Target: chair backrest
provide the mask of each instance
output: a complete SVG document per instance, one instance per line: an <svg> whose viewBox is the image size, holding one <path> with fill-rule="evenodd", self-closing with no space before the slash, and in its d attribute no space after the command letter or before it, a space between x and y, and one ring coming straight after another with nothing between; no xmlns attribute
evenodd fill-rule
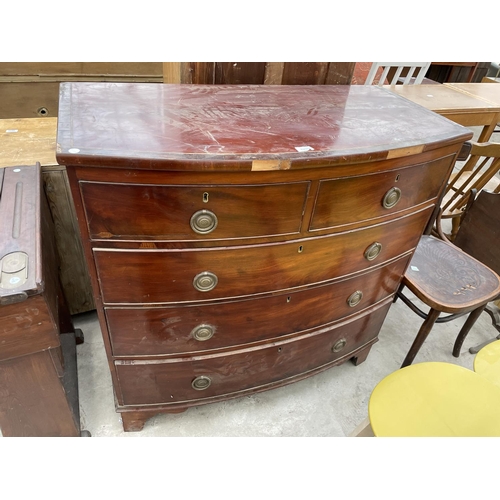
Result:
<svg viewBox="0 0 500 500"><path fill-rule="evenodd" d="M470 155L466 162L452 174L445 190L441 205L443 218L462 216L462 212L468 201L472 188L478 192L484 189L495 192L500 192L500 177L496 176L500 169L500 143L471 143Z"/></svg>
<svg viewBox="0 0 500 500"><path fill-rule="evenodd" d="M374 62L371 67L364 85L372 85L379 69L384 68L376 85L380 86L384 85L390 71L394 74L389 82L390 85L395 85L399 83L404 85L411 84L421 84L431 63L429 62ZM405 68L408 69L407 73L400 79L402 73ZM416 76L413 76L417 70Z"/></svg>
<svg viewBox="0 0 500 500"><path fill-rule="evenodd" d="M465 213L455 239L454 244L470 255L484 264L498 274L500 274L500 193L495 193L484 190L479 193L474 201L470 203Z"/></svg>

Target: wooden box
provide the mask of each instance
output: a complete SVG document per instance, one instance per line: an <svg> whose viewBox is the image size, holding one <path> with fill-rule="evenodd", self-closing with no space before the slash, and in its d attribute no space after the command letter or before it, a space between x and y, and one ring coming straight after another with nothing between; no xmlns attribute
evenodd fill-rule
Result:
<svg viewBox="0 0 500 500"><path fill-rule="evenodd" d="M33 166L19 166L0 169L0 428L3 436L80 436L80 430L76 361L76 336L63 294L59 285L55 243L50 213L41 189L40 164Z"/></svg>

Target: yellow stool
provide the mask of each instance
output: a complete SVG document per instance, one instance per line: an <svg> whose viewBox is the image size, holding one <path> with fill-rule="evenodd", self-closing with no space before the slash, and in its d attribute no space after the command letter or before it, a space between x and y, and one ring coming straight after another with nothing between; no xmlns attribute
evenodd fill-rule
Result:
<svg viewBox="0 0 500 500"><path fill-rule="evenodd" d="M454 364L438 362L427 362L408 366L388 375L375 387L369 400L368 411L371 427L375 436L425 437L464 436L462 437L500 436L500 388L486 378L470 370Z"/></svg>
<svg viewBox="0 0 500 500"><path fill-rule="evenodd" d="M500 339L487 345L478 352L474 360L474 371L478 374L486 378L495 384L500 387Z"/></svg>

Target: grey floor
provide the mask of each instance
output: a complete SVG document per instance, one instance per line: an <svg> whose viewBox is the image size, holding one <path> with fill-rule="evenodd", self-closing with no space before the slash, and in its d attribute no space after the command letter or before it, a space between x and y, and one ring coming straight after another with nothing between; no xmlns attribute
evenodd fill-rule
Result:
<svg viewBox="0 0 500 500"><path fill-rule="evenodd" d="M423 321L399 301L392 306L380 332L379 341L372 348L366 361L356 367L350 362L330 369L305 380L277 389L223 402L191 408L180 414L164 414L150 418L141 432L124 432L119 414L115 412L112 386L102 338L96 315L92 312L74 317L75 326L84 332L85 342L77 347L81 420L82 428L90 432L93 437L215 437L339 437L348 436L366 418L369 397L376 384L386 376L399 368ZM451 352L456 337L465 319L461 318L450 323L436 324L414 362L441 361L457 364L472 369L474 356L468 352L468 348L498 335L488 315L483 314L468 335L459 358L453 357ZM499 142L500 134L494 133L491 142ZM473 129L476 138L479 130Z"/></svg>
<svg viewBox="0 0 500 500"><path fill-rule="evenodd" d="M74 318L75 326L84 332L85 342L77 347L81 420L82 428L89 431L94 437L188 437L304 437L346 437L366 418L369 397L376 384L386 376L399 368L421 324L421 320L398 300L391 308L379 335L379 341L372 348L366 361L357 367L349 362L288 386L228 401L191 408L181 414L159 415L148 420L141 432L124 432L119 414L115 412L112 386L101 334L95 313L88 313ZM459 358L452 357L451 352L455 339L464 320L460 318L453 322L436 325L413 362L440 361L458 364L472 370L474 356L468 352L468 348L498 335L487 314L483 314L469 333Z"/></svg>

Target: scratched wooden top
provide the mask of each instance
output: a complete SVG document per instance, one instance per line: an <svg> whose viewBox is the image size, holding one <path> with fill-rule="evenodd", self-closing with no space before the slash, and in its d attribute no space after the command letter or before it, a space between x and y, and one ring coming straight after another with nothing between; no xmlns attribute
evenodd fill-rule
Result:
<svg viewBox="0 0 500 500"><path fill-rule="evenodd" d="M61 83L58 123L57 158L59 164L119 167L175 169L253 170L285 169L368 161L410 155L451 143L463 142L472 136L469 130L395 94L375 86L354 86L174 85L147 83L75 83Z"/></svg>
<svg viewBox="0 0 500 500"><path fill-rule="evenodd" d="M34 165L37 161L43 166L53 166L57 165L55 156L56 152L56 140L57 118L53 117L40 117L40 118L0 119L0 168L4 167L20 165Z"/></svg>

